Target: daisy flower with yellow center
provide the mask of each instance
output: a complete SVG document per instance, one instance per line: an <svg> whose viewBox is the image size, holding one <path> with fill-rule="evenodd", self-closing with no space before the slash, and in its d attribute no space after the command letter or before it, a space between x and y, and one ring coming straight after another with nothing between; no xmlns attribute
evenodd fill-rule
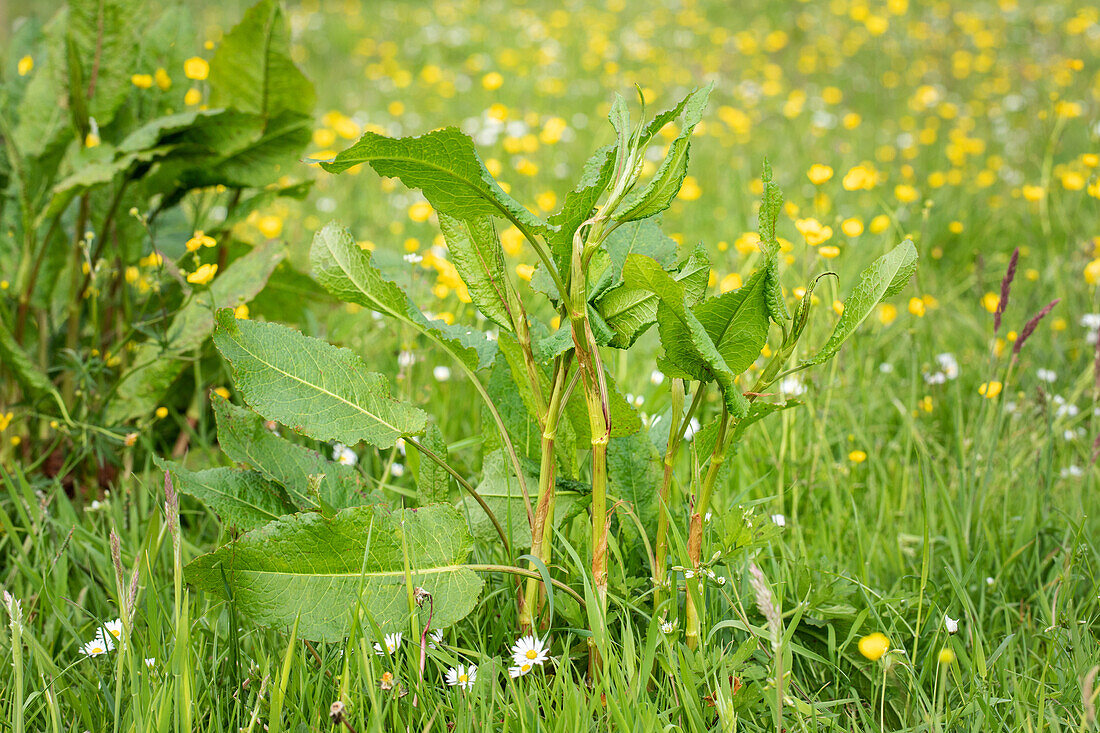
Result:
<svg viewBox="0 0 1100 733"><path fill-rule="evenodd" d="M518 666L526 664L541 665L549 658L545 643L532 635L521 637L510 649L514 663Z"/></svg>
<svg viewBox="0 0 1100 733"><path fill-rule="evenodd" d="M472 688L476 680L477 670L477 665L472 665L467 669L463 664L456 667L450 668L446 675L446 682L449 686L467 690Z"/></svg>

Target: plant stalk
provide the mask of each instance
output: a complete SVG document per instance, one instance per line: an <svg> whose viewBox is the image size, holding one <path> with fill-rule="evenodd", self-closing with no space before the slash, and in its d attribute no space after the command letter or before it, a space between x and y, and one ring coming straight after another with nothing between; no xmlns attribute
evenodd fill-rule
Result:
<svg viewBox="0 0 1100 733"><path fill-rule="evenodd" d="M700 489L690 520L688 546L689 558L694 575L688 582L699 583L699 573L702 549L704 520L708 510L711 494L718 474L726 458L729 417L728 411L723 402L723 408L718 433L708 469ZM685 616L685 641L690 649L698 648L701 628L701 610L696 604L695 596L689 588L686 595Z"/></svg>

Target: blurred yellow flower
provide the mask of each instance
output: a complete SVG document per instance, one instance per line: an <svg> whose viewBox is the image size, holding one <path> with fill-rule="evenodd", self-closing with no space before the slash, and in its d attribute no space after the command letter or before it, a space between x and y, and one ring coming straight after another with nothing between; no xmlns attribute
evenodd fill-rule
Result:
<svg viewBox="0 0 1100 733"><path fill-rule="evenodd" d="M878 308L878 320L884 325L889 325L896 320L898 313L897 307L890 303L882 303Z"/></svg>
<svg viewBox="0 0 1100 733"><path fill-rule="evenodd" d="M411 220L415 222L424 222L428 220L433 212L432 206L425 201L419 201L412 204L408 210L408 215Z"/></svg>
<svg viewBox="0 0 1100 733"><path fill-rule="evenodd" d="M926 310L926 306L923 300L917 297L912 297L908 303L908 309L909 313L917 317L924 317Z"/></svg>
<svg viewBox="0 0 1100 733"><path fill-rule="evenodd" d="M1041 200L1045 194L1045 190L1042 186L1036 185L1024 185L1022 189L1022 194L1025 199L1030 202L1037 202Z"/></svg>
<svg viewBox="0 0 1100 733"><path fill-rule="evenodd" d="M832 237L833 233L832 228L824 225L815 218L811 218L799 219L795 221L795 227L805 239L809 245L816 246L826 241Z"/></svg>
<svg viewBox="0 0 1100 733"><path fill-rule="evenodd" d="M681 188L676 197L686 201L695 201L702 195L702 191L694 177L689 175L685 177Z"/></svg>
<svg viewBox="0 0 1100 733"><path fill-rule="evenodd" d="M185 76L189 79L200 81L204 80L208 77L209 71L209 63L204 59L198 56L189 58L185 61L183 66Z"/></svg>
<svg viewBox="0 0 1100 733"><path fill-rule="evenodd" d="M858 217L851 217L842 221L841 229L846 236L853 237L860 236L864 230L863 222Z"/></svg>
<svg viewBox="0 0 1100 733"><path fill-rule="evenodd" d="M158 88L163 91L167 91L171 88L172 82L171 78L164 67L158 67L154 74L154 78Z"/></svg>
<svg viewBox="0 0 1100 733"><path fill-rule="evenodd" d="M247 304L243 303L234 308L234 315L236 319L241 320L245 320L249 318L250 314L250 310Z"/></svg>
<svg viewBox="0 0 1100 733"><path fill-rule="evenodd" d="M849 191L862 190L869 190L873 188L877 179L877 173L872 169L863 165L858 165L851 168L845 175L842 181L842 185L844 189Z"/></svg>
<svg viewBox="0 0 1100 733"><path fill-rule="evenodd" d="M890 217L884 214L874 216L869 225L869 230L875 234L881 233L890 227Z"/></svg>
<svg viewBox="0 0 1100 733"><path fill-rule="evenodd" d="M552 191L545 191L536 197L536 203L539 209L546 212L552 211L555 207L557 203L557 195Z"/></svg>
<svg viewBox="0 0 1100 733"><path fill-rule="evenodd" d="M168 416L169 411L166 406L161 406L156 408L155 415L158 419L162 419Z"/></svg>
<svg viewBox="0 0 1100 733"><path fill-rule="evenodd" d="M858 649L863 656L872 661L876 661L882 657L889 649L890 645L889 639L881 632L875 632L861 638L858 643Z"/></svg>
<svg viewBox="0 0 1100 733"><path fill-rule="evenodd" d="M942 665L951 665L956 659L956 655L950 647L945 646L940 651L938 655L938 662Z"/></svg>
<svg viewBox="0 0 1100 733"><path fill-rule="evenodd" d="M864 450L852 450L848 455L848 459L853 463L859 464L865 462L867 459L867 454Z"/></svg>
<svg viewBox="0 0 1100 733"><path fill-rule="evenodd" d="M262 235L269 239L273 239L277 237L281 234L283 227L283 218L274 214L269 215L261 216L257 221L256 225Z"/></svg>
<svg viewBox="0 0 1100 733"><path fill-rule="evenodd" d="M951 221L948 226L949 231L954 234L961 234L964 230L964 226L962 222L958 221Z"/></svg>
<svg viewBox="0 0 1100 733"><path fill-rule="evenodd" d="M719 284L719 290L723 293L738 289L742 286L743 282L739 273L733 272L735 273L730 273L723 277Z"/></svg>
<svg viewBox="0 0 1100 733"><path fill-rule="evenodd" d="M208 284L214 277L218 269L217 264L203 264L197 270L186 277L187 282L194 284Z"/></svg>
<svg viewBox="0 0 1100 733"><path fill-rule="evenodd" d="M10 424L13 418L13 413L9 411L10 412L4 413L0 413L0 432L6 430Z"/></svg>
<svg viewBox="0 0 1100 733"><path fill-rule="evenodd" d="M1100 257L1089 262L1084 269L1084 276L1087 283L1094 286L1100 284Z"/></svg>
<svg viewBox="0 0 1100 733"><path fill-rule="evenodd" d="M491 91L499 89L502 85L504 80L502 75L499 73L494 71L482 76L481 83L484 89Z"/></svg>
<svg viewBox="0 0 1100 733"><path fill-rule="evenodd" d="M207 234L202 230L196 230L191 238L186 242L186 248L190 253L199 250L202 246L210 247L214 247L217 243L215 239Z"/></svg>
<svg viewBox="0 0 1100 733"><path fill-rule="evenodd" d="M839 247L832 245L824 245L819 248L818 252L821 257L828 259L832 259L838 257L840 253Z"/></svg>
<svg viewBox="0 0 1100 733"><path fill-rule="evenodd" d="M807 172L807 176L814 185L820 185L831 179L833 175L833 169L828 166L820 164L813 164Z"/></svg>
<svg viewBox="0 0 1100 733"><path fill-rule="evenodd" d="M200 90L196 88L190 88L185 94L184 99L184 103L189 106L198 105L202 100L202 94Z"/></svg>
<svg viewBox="0 0 1100 733"><path fill-rule="evenodd" d="M999 297L996 293L988 292L981 298L981 303L984 309L991 313L995 313L999 304Z"/></svg>
<svg viewBox="0 0 1100 733"><path fill-rule="evenodd" d="M33 57L27 55L20 58L17 65L17 72L19 76L25 76L33 70L34 64Z"/></svg>
<svg viewBox="0 0 1100 733"><path fill-rule="evenodd" d="M536 268L530 265L521 263L515 266L515 271L518 277L525 281L530 281Z"/></svg>
<svg viewBox="0 0 1100 733"><path fill-rule="evenodd" d="M131 77L131 83L136 87L140 89L149 89L153 84L153 77L149 74L133 74Z"/></svg>
<svg viewBox="0 0 1100 733"><path fill-rule="evenodd" d="M894 193L895 197L902 203L911 203L919 199L919 192L912 186L905 184L900 184L895 186Z"/></svg>
<svg viewBox="0 0 1100 733"><path fill-rule="evenodd" d="M988 399L994 399L1000 394L1003 388L1003 384L998 381L983 382L979 387L979 393Z"/></svg>
<svg viewBox="0 0 1100 733"><path fill-rule="evenodd" d="M230 399L230 392L225 386L214 388L213 392L218 395L224 399Z"/></svg>

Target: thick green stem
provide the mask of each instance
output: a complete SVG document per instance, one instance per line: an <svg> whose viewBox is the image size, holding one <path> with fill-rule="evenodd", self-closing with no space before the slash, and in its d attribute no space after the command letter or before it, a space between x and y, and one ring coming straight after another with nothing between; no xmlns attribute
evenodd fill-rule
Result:
<svg viewBox="0 0 1100 733"><path fill-rule="evenodd" d="M671 517L669 509L670 491L675 460L685 429L698 407L705 392L704 385L700 383L687 414L682 414L685 383L681 380L673 380L669 435L664 458L664 474L659 493L659 509L654 562L654 589L653 605L654 613L658 613L664 598L666 587L666 572L668 536L668 528Z"/></svg>
<svg viewBox="0 0 1100 733"><path fill-rule="evenodd" d="M703 537L703 525L709 506L710 497L718 474L726 458L727 440L729 421L729 415L724 405L719 430L707 472L700 489L691 517L689 529L688 549L693 577L687 581L689 585L686 596L685 615L685 641L690 649L696 649L699 643L701 628L701 609L696 604L696 596L701 600L702 586L700 579L700 566ZM698 593L691 593L690 583L697 583Z"/></svg>
<svg viewBox="0 0 1100 733"><path fill-rule="evenodd" d="M537 504L531 528L532 536L531 554L548 566L551 558L551 537L555 504L555 442L562 401L565 390L568 362L564 357L555 362L551 400L541 421L543 429L541 441L541 455ZM533 618L538 612L545 590L538 581L528 580L525 592L525 602L520 614L521 631L530 631L533 627ZM535 567L530 565L532 572Z"/></svg>

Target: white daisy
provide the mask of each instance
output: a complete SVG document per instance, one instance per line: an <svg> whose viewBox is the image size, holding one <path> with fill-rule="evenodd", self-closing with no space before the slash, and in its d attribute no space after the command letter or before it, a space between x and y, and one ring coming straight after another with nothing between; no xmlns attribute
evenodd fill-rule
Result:
<svg viewBox="0 0 1100 733"><path fill-rule="evenodd" d="M114 649L114 643L109 639L105 639L101 635L97 635L93 640L85 644L81 647L81 651L87 656L92 657L103 655Z"/></svg>
<svg viewBox="0 0 1100 733"><path fill-rule="evenodd" d="M958 630L958 619L952 619L949 615L945 614L944 619L945 630L950 634L955 634Z"/></svg>
<svg viewBox="0 0 1100 733"><path fill-rule="evenodd" d="M451 372L450 368L444 365L433 367L433 375L436 381L441 382L449 381L451 377Z"/></svg>
<svg viewBox="0 0 1100 733"><path fill-rule="evenodd" d="M350 466L355 466L358 460L358 456L351 448L344 444L338 442L333 445L333 460L340 464Z"/></svg>
<svg viewBox="0 0 1100 733"><path fill-rule="evenodd" d="M774 524L779 527L785 527L786 523L785 515L781 514L772 514L771 518Z"/></svg>
<svg viewBox="0 0 1100 733"><path fill-rule="evenodd" d="M112 621L105 623L103 627L113 638L112 641L117 641L121 639L122 627L120 619L117 619ZM102 630L100 632L99 636L103 636Z"/></svg>
<svg viewBox="0 0 1100 733"><path fill-rule="evenodd" d="M527 663L539 665L543 664L548 658L548 653L543 641L531 635L520 638L510 649L514 662L518 666L522 666Z"/></svg>
<svg viewBox="0 0 1100 733"><path fill-rule="evenodd" d="M444 631L440 629L430 631L428 645L429 649L434 649L443 642Z"/></svg>
<svg viewBox="0 0 1100 733"><path fill-rule="evenodd" d="M516 678L528 674L533 668L533 664L528 662L524 662L508 669L509 676L512 678Z"/></svg>
<svg viewBox="0 0 1100 733"><path fill-rule="evenodd" d="M375 642L374 647L376 654L380 656L384 654L393 654L399 649L402 642L403 634L401 631L394 634L386 634L384 638L385 649L379 644Z"/></svg>
<svg viewBox="0 0 1100 733"><path fill-rule="evenodd" d="M471 665L468 669L462 665L458 665L456 669L455 667L450 668L446 675L446 683L450 686L468 690L472 688L476 680L477 670L477 665Z"/></svg>
<svg viewBox="0 0 1100 733"><path fill-rule="evenodd" d="M1036 369L1036 377L1041 381L1049 383L1054 383L1057 379L1057 374L1052 370L1042 368Z"/></svg>

